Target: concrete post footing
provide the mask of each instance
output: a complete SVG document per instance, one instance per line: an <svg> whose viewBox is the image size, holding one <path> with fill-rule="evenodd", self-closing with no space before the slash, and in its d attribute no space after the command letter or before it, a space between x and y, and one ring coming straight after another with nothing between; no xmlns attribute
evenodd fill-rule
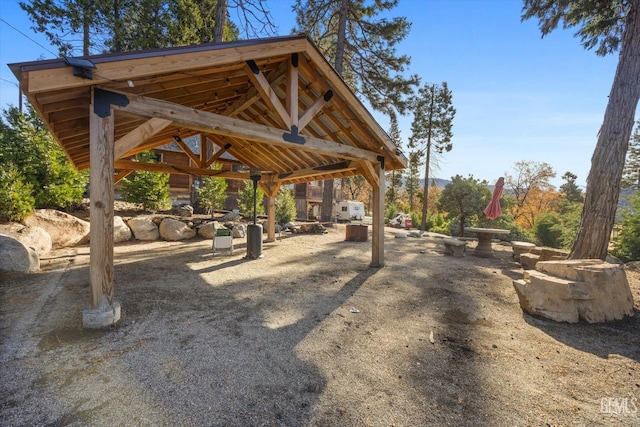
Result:
<svg viewBox="0 0 640 427"><path fill-rule="evenodd" d="M119 302L114 302L112 306L108 305L94 309L90 308L83 309L82 318L83 316L83 326L86 328L97 329L112 325L118 322L121 316L121 306Z"/></svg>

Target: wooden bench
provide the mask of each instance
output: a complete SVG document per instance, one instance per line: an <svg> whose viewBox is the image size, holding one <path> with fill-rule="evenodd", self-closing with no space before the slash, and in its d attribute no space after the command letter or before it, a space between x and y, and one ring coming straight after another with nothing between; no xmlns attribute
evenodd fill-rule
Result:
<svg viewBox="0 0 640 427"><path fill-rule="evenodd" d="M443 239L445 246L445 255L451 255L455 257L464 257L465 255L466 241L455 238L446 238Z"/></svg>

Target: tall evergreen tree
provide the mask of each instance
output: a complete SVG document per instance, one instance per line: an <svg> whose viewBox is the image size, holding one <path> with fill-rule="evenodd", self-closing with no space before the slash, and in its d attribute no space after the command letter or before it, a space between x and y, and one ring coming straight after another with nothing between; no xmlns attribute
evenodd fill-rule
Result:
<svg viewBox="0 0 640 427"><path fill-rule="evenodd" d="M629 142L629 147L623 173L621 188L629 188L637 190L640 189L640 121L638 121L634 132Z"/></svg>
<svg viewBox="0 0 640 427"><path fill-rule="evenodd" d="M570 259L593 258L605 259L615 218L626 154L634 122L634 117L640 95L640 0L595 1L591 0L524 0L522 20L537 18L543 36L550 34L562 21L564 27L579 27L577 34L581 38L583 46L588 49L595 48L598 55L605 55L620 50L618 63L603 121L598 137L587 182L586 196L578 235L570 253Z"/></svg>
<svg viewBox="0 0 640 427"><path fill-rule="evenodd" d="M403 177L403 170L399 169L386 173L387 188L386 193L386 205L394 204L399 196L400 188L402 187ZM396 113L393 111L389 111L390 123L389 135L391 139L397 147L402 147L402 141Z"/></svg>
<svg viewBox="0 0 640 427"><path fill-rule="evenodd" d="M444 81L440 86L433 84L426 84L419 89L417 94L414 98L414 119L411 126L412 134L409 140L409 149L417 149L425 155L424 163L425 167L425 173L423 191L422 219L420 229L426 232L428 208L428 194L430 173L433 166L436 162L432 154L441 154L452 150L451 139L453 135L452 131L453 121L456 111L452 104L452 93Z"/></svg>
<svg viewBox="0 0 640 427"><path fill-rule="evenodd" d="M52 45L58 47L59 56L88 55L102 50L104 37L106 32L104 10L107 2L97 2L93 0L31 0L18 2L19 6L27 13L33 25L32 29L37 32L44 33Z"/></svg>
<svg viewBox="0 0 640 427"><path fill-rule="evenodd" d="M44 33L51 43L57 47L61 56L86 55L108 52L117 52L214 42L219 35L222 41L237 40L239 29L228 17L227 7L230 0L156 0L26 0L18 3L27 12L35 31ZM237 9L243 28L252 28L256 35L260 30L267 34L273 34L275 28L263 0L231 0L231 8ZM220 26L216 25L217 11L225 17Z"/></svg>
<svg viewBox="0 0 640 427"><path fill-rule="evenodd" d="M373 19L378 15L394 8L399 0L374 1L368 4L363 0L296 0L293 10L296 14L297 31L307 33L328 60L333 62L335 69L355 92L365 97L374 109L386 112L393 108L403 112L406 107L406 99L411 93L411 87L418 81L417 77L405 78L402 74L409 63L410 57L396 54L396 45L404 39L410 30L410 24L404 17ZM333 199L333 180L326 180L324 184L321 221L330 221Z"/></svg>
<svg viewBox="0 0 640 427"><path fill-rule="evenodd" d="M417 195L420 190L420 168L422 165L423 153L419 150L414 150L409 153L408 172L405 182L405 186L409 200L409 207L410 211L414 211Z"/></svg>

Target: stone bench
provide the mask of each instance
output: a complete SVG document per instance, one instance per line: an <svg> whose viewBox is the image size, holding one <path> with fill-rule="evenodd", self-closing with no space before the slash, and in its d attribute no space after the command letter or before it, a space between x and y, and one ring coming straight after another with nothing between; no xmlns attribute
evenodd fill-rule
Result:
<svg viewBox="0 0 640 427"><path fill-rule="evenodd" d="M445 255L451 255L455 257L464 257L464 254L466 246L466 241L455 238L444 238L443 241L445 245Z"/></svg>
<svg viewBox="0 0 640 427"><path fill-rule="evenodd" d="M520 261L520 256L524 253L528 253L531 249L535 248L535 244L527 242L517 241L512 241L511 244L513 252L512 256L516 261Z"/></svg>
<svg viewBox="0 0 640 427"><path fill-rule="evenodd" d="M524 269L535 269L537 262L544 261L559 261L568 259L569 252L563 250L544 247L533 247L528 252L520 254L520 262Z"/></svg>

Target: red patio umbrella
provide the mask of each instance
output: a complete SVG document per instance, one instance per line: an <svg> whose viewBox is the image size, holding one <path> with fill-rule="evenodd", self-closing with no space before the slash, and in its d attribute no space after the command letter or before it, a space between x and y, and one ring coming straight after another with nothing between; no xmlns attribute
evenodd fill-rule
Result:
<svg viewBox="0 0 640 427"><path fill-rule="evenodd" d="M502 213L500 205L500 200L504 184L504 178L500 177L495 185L491 201L487 206L484 211L485 216L489 219L493 220L499 217Z"/></svg>

